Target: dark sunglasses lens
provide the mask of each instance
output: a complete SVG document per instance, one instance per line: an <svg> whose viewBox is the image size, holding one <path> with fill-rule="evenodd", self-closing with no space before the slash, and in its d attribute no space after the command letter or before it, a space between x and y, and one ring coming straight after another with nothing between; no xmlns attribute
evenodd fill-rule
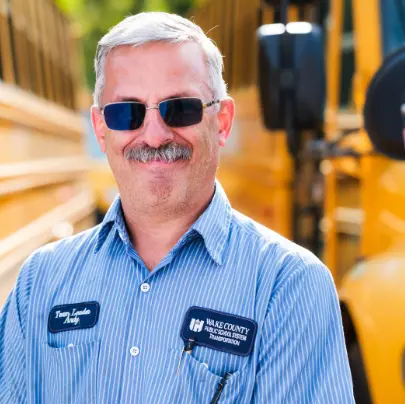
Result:
<svg viewBox="0 0 405 404"><path fill-rule="evenodd" d="M159 108L160 113L163 119L168 126L173 127L184 127L197 124L201 122L203 113L203 108L201 100L192 98L186 98L182 99L178 99L168 100L160 103Z"/></svg>
<svg viewBox="0 0 405 404"><path fill-rule="evenodd" d="M141 127L145 117L146 109L144 104L138 103L126 103L115 103L105 106L104 111L104 115L106 123L109 129L119 131L126 131L138 129L140 127Z"/></svg>

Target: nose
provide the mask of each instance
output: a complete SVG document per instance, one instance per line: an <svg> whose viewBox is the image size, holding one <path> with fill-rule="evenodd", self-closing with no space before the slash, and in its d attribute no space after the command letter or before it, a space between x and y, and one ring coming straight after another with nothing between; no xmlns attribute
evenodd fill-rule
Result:
<svg viewBox="0 0 405 404"><path fill-rule="evenodd" d="M171 130L167 127L163 121L157 108L148 108L146 112L143 128L142 138L145 143L152 147L156 148L173 140L173 134Z"/></svg>

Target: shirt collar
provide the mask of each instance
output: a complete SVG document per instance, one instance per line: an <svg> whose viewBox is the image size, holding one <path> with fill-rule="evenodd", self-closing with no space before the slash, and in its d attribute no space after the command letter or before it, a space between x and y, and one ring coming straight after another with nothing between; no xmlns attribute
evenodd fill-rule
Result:
<svg viewBox="0 0 405 404"><path fill-rule="evenodd" d="M232 216L232 212L230 203L220 183L216 179L215 184L215 193L208 207L192 226L191 228L202 236L206 247L211 257L218 265L222 265L224 251L227 243Z"/></svg>
<svg viewBox="0 0 405 404"><path fill-rule="evenodd" d="M96 237L96 245L94 251L96 254L100 250L111 229L116 222L118 228L120 224L124 222L122 211L121 202L119 194L114 200L106 214L101 224ZM123 229L119 229L122 235L124 233Z"/></svg>
<svg viewBox="0 0 405 404"><path fill-rule="evenodd" d="M191 227L189 232L194 231L201 235L204 241L205 246L211 257L218 265L222 265L224 252L228 238L232 216L231 206L225 192L219 182L215 180L215 190L214 195L208 207ZM120 197L118 195L110 207L98 231L95 249L95 254L99 251L114 224L116 225L121 238L127 238L127 233L122 210Z"/></svg>

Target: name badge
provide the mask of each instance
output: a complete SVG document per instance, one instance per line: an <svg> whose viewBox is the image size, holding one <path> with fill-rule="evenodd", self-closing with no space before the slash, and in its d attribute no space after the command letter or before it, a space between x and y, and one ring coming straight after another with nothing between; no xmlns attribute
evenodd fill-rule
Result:
<svg viewBox="0 0 405 404"><path fill-rule="evenodd" d="M94 302L89 302L70 304L55 306L50 310L48 321L48 328L49 332L54 333L79 329L91 328L91 327L95 326L98 320L100 306L98 302L92 301Z"/></svg>
<svg viewBox="0 0 405 404"><path fill-rule="evenodd" d="M247 318L194 306L187 311L181 330L181 337L185 343L191 338L195 340L195 344L217 350L242 356L248 356L252 352L257 331L257 323L253 320Z"/></svg>

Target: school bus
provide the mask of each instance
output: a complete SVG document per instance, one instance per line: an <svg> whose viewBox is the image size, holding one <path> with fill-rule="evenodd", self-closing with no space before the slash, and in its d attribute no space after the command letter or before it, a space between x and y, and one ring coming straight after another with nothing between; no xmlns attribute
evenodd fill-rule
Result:
<svg viewBox="0 0 405 404"><path fill-rule="evenodd" d="M78 110L81 104L81 92L79 47L70 22L58 10L52 0L0 0L0 136L1 140L0 155L0 308L11 289L23 260L35 249L48 242L84 229L93 224L94 198L87 176L90 165L85 153L82 118Z"/></svg>
<svg viewBox="0 0 405 404"><path fill-rule="evenodd" d="M236 100L236 119L232 134L221 156L218 176L234 207L267 226L315 252L331 270L339 293L348 354L353 378L356 403L405 403L405 164L400 160L405 160L401 106L405 101L404 75L405 17L405 2L384 0L336 0L324 1L290 0L288 6L281 0L208 0L190 15L210 36L224 53L225 77L231 96Z"/></svg>

